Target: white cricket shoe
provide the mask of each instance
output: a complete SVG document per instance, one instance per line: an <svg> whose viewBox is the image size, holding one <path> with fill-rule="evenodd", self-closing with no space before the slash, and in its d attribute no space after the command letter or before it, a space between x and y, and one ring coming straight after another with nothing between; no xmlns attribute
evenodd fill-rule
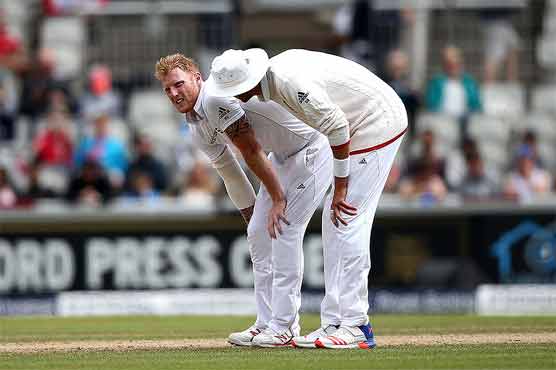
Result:
<svg viewBox="0 0 556 370"><path fill-rule="evenodd" d="M255 325L252 326L245 330L244 331L231 333L228 338L228 342L234 345L243 346L252 346L253 339L264 330L259 328Z"/></svg>
<svg viewBox="0 0 556 370"><path fill-rule="evenodd" d="M283 332L277 332L270 328L267 328L259 334L253 339L253 346L263 347L268 348L273 348L278 347L291 346L294 335L293 331L290 328Z"/></svg>
<svg viewBox="0 0 556 370"><path fill-rule="evenodd" d="M370 349L376 346L372 329L369 323L367 325L351 327L346 326L342 326L332 335L320 338L315 341L315 345L319 348L342 349L349 349L353 348Z"/></svg>
<svg viewBox="0 0 556 370"><path fill-rule="evenodd" d="M329 325L324 328L321 327L305 336L297 336L293 338L292 343L294 347L307 348L316 348L315 341L319 338L334 334L339 326Z"/></svg>

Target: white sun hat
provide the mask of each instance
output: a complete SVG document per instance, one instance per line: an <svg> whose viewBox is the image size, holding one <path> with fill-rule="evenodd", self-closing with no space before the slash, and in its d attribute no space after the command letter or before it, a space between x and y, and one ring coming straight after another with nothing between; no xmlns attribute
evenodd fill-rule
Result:
<svg viewBox="0 0 556 370"><path fill-rule="evenodd" d="M269 67L269 59L267 53L262 49L255 48L243 51L230 49L214 59L212 63L210 76L205 83L209 94L219 97L225 97L236 96L252 89L260 82Z"/></svg>

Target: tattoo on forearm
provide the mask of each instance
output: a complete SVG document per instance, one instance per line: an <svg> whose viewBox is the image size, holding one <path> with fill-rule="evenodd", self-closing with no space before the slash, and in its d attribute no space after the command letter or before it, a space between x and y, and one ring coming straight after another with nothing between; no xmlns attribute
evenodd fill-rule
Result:
<svg viewBox="0 0 556 370"><path fill-rule="evenodd" d="M226 128L225 132L230 139L230 140L234 140L237 136L247 133L249 130L249 123L245 115L238 120L232 124L227 128Z"/></svg>
<svg viewBox="0 0 556 370"><path fill-rule="evenodd" d="M244 219L247 225L248 225L252 216L254 208L254 206L249 207L244 209L241 209L240 212Z"/></svg>

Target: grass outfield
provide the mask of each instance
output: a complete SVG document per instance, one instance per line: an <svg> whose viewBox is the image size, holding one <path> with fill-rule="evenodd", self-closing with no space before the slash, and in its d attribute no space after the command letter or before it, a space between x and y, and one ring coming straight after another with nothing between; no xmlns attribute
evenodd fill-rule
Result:
<svg viewBox="0 0 556 370"><path fill-rule="evenodd" d="M551 333L556 332L556 317L509 317L382 315L372 318L378 345L375 350L304 350L288 348L270 350L228 347L223 342L229 332L247 327L253 321L251 317L120 317L80 318L0 318L0 369L42 369L120 369L124 370L163 369L364 369L556 369L556 344ZM301 322L305 331L318 326L318 316L304 315ZM446 344L424 345L418 341L421 336L446 338ZM200 343L211 339L215 348L204 346L179 347L181 343ZM74 346L63 350L53 350L47 345L54 342ZM135 344L148 340L149 347L139 348ZM89 344L103 343L102 351ZM468 339L483 338L477 344ZM113 343L119 343L119 347L110 350ZM391 341L396 338L404 338L402 342ZM10 350L24 347L25 351ZM381 337L386 343L381 346ZM414 339L405 342L405 338Z"/></svg>

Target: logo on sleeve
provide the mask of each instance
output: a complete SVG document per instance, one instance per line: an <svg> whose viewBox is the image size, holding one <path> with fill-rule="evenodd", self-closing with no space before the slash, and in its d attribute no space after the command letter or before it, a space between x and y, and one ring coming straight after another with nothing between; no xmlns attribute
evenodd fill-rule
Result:
<svg viewBox="0 0 556 370"><path fill-rule="evenodd" d="M297 95L297 97L299 104L307 103L309 102L308 95L309 97L309 93L298 92Z"/></svg>
<svg viewBox="0 0 556 370"><path fill-rule="evenodd" d="M230 110L223 107L219 107L218 110L219 120L225 119L229 114L230 112Z"/></svg>

